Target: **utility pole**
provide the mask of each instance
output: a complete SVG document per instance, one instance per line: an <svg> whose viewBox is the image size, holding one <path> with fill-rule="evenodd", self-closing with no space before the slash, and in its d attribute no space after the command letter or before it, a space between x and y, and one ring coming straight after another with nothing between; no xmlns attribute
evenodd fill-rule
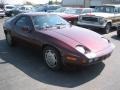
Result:
<svg viewBox="0 0 120 90"><path fill-rule="evenodd" d="M86 4L85 0L84 1L84 9Z"/></svg>
<svg viewBox="0 0 120 90"><path fill-rule="evenodd" d="M58 3L57 0L56 1L56 5Z"/></svg>

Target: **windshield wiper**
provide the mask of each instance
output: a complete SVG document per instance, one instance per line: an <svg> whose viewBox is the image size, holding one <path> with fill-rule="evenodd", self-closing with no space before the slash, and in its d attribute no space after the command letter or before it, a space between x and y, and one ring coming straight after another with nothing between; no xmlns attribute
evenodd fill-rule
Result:
<svg viewBox="0 0 120 90"><path fill-rule="evenodd" d="M54 26L45 26L41 27L39 26L35 28L42 29L52 28Z"/></svg>
<svg viewBox="0 0 120 90"><path fill-rule="evenodd" d="M67 25L63 23L58 23L60 24L54 24L57 25Z"/></svg>

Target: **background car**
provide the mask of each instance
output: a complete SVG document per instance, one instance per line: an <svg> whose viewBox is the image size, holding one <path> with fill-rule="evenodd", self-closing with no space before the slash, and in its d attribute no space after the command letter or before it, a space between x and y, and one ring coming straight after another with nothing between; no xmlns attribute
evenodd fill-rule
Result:
<svg viewBox="0 0 120 90"><path fill-rule="evenodd" d="M94 10L91 8L77 8L67 7L63 7L61 8L60 8L54 11L53 13L58 15L65 19L66 20L71 22L71 23L76 25L78 20L78 16L82 15L80 14L90 13Z"/></svg>
<svg viewBox="0 0 120 90"><path fill-rule="evenodd" d="M106 34L110 32L111 28L111 27L115 27L118 26L119 22L120 24L120 5L108 4L109 5L104 5L95 7L95 12L89 14L85 14L79 17L79 19L77 24L81 26L82 27L88 28L96 30L98 29L102 30L102 32Z"/></svg>
<svg viewBox="0 0 120 90"><path fill-rule="evenodd" d="M31 12L33 8L33 6L31 5L20 5L18 6L17 6L10 11L9 12L10 16L14 16L21 13Z"/></svg>
<svg viewBox="0 0 120 90"><path fill-rule="evenodd" d="M13 16L18 13L15 13L16 10L19 10L20 7L22 7L22 5L15 5L14 8L10 9L12 10L7 11L7 15L8 17Z"/></svg>
<svg viewBox="0 0 120 90"><path fill-rule="evenodd" d="M0 9L0 17L2 17L2 19L5 15L5 13L3 9Z"/></svg>
<svg viewBox="0 0 120 90"><path fill-rule="evenodd" d="M100 35L94 32L87 29L82 28L72 25L72 26L65 20L59 16L53 14L43 13L27 13L23 14L20 14L15 17L9 19L5 22L3 26L6 38L7 41L10 46L12 46L17 42L27 43L28 45L33 46L39 46L39 48L42 52L43 58L45 61L47 66L53 70L58 70L63 66L61 65L66 65L66 63L69 63L77 65L88 65L97 63L102 61L110 56L114 48L114 45L108 40L104 38Z"/></svg>
<svg viewBox="0 0 120 90"><path fill-rule="evenodd" d="M15 5L6 5L4 6L5 14L6 16L10 16L9 12L14 8L15 8Z"/></svg>
<svg viewBox="0 0 120 90"><path fill-rule="evenodd" d="M35 7L35 11L38 12L52 12L57 9L61 7L60 5L43 5Z"/></svg>

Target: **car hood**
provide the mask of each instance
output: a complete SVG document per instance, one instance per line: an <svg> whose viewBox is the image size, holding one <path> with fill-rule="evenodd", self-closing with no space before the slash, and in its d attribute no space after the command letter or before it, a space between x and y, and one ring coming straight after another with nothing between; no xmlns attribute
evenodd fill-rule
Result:
<svg viewBox="0 0 120 90"><path fill-rule="evenodd" d="M77 15L73 14L70 14L62 13L54 13L52 14L56 14L64 18L76 18L80 15L75 14Z"/></svg>
<svg viewBox="0 0 120 90"><path fill-rule="evenodd" d="M100 34L97 34L97 33L84 28L82 28L75 26L71 26L73 27L68 27L60 29L55 30L57 29L47 30L43 31L43 33L53 37L63 42L64 42L74 48L77 46L75 45L82 45L88 48L93 52L98 52L108 47L109 46L108 44L108 40L104 39Z"/></svg>
<svg viewBox="0 0 120 90"><path fill-rule="evenodd" d="M95 16L107 18L112 17L115 15L113 13L109 13L97 12L92 12L94 13L87 14L85 15Z"/></svg>

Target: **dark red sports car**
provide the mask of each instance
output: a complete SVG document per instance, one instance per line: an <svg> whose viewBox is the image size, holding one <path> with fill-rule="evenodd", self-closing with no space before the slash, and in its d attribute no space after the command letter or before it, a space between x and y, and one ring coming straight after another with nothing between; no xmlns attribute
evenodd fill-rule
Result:
<svg viewBox="0 0 120 90"><path fill-rule="evenodd" d="M85 65L94 64L103 60L109 57L111 54L114 48L114 46L111 42L100 35L94 32L87 29L86 29L71 25L66 21L59 16L53 14L37 13L25 13L16 16L10 19L9 19L5 22L3 27L6 38L7 41L10 46L14 45L17 42L22 41L22 43L26 43L27 41L27 44L32 45L38 46L41 48L43 55L43 57L45 61L49 68L50 68L53 70L57 70L61 68L62 64L70 63L74 64Z"/></svg>

